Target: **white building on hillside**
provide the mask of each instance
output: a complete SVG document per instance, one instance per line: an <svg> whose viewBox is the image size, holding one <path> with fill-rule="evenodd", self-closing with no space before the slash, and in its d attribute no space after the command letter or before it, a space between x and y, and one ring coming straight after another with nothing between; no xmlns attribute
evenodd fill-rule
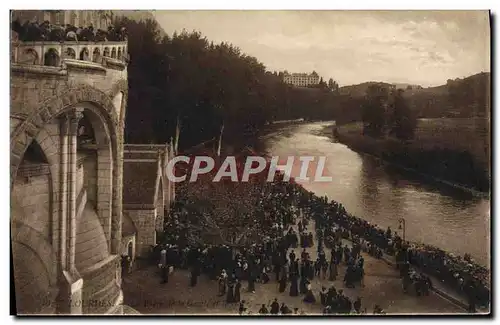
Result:
<svg viewBox="0 0 500 325"><path fill-rule="evenodd" d="M285 71L283 75L283 81L286 83L291 84L298 87L307 87L307 86L319 84L320 78L318 74L314 71L310 74L302 73L293 73L291 74Z"/></svg>

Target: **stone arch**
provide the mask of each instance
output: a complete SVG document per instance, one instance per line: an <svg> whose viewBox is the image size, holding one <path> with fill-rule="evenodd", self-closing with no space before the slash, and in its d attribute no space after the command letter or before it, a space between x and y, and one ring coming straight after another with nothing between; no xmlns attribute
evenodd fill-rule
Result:
<svg viewBox="0 0 500 325"><path fill-rule="evenodd" d="M111 51L111 58L117 58L117 52L116 47L113 47Z"/></svg>
<svg viewBox="0 0 500 325"><path fill-rule="evenodd" d="M100 57L100 49L97 47L96 47L93 52L93 54L92 61L94 62L98 62Z"/></svg>
<svg viewBox="0 0 500 325"><path fill-rule="evenodd" d="M110 51L109 47L105 47L103 52L103 56L105 57L109 57L110 55Z"/></svg>
<svg viewBox="0 0 500 325"><path fill-rule="evenodd" d="M80 51L79 58L81 60L88 61L89 59L89 50L85 47Z"/></svg>
<svg viewBox="0 0 500 325"><path fill-rule="evenodd" d="M117 150L113 146L111 139L111 132L109 126L106 122L106 117L102 115L100 111L91 103L85 102L77 104L78 109L83 109L83 116L82 120L86 119L90 124L97 149L96 150L96 156L94 161L98 178L97 181L94 181L92 186L95 193L92 204L99 217L104 234L109 243L111 236L111 229L112 197L113 187L112 178L106 176L111 174L115 168L114 162L118 159L116 155Z"/></svg>
<svg viewBox="0 0 500 325"><path fill-rule="evenodd" d="M117 59L121 60L122 58L122 51L121 47L118 48Z"/></svg>
<svg viewBox="0 0 500 325"><path fill-rule="evenodd" d="M60 61L60 56L57 50L53 48L50 48L45 52L44 57L44 65L47 66L60 66L61 60Z"/></svg>
<svg viewBox="0 0 500 325"><path fill-rule="evenodd" d="M50 284L52 286L57 286L57 281L56 264L57 258L55 252L51 243L46 240L43 235L31 227L23 223L16 221L12 221L11 226L12 233L11 234L11 240L22 244L35 252L37 256L49 256L51 260L47 260L43 258L40 258L49 276Z"/></svg>
<svg viewBox="0 0 500 325"><path fill-rule="evenodd" d="M77 83L68 83L62 86L63 90L57 95L48 99L39 107L30 108L31 114L16 129L12 134L11 139L11 190L20 163L24 153L31 140L36 137L46 123L57 116L74 109L77 104L88 102L94 104L89 106L89 109L93 110L97 113L102 115L110 133L111 146L113 159L112 208L111 230L112 234L111 239L111 254L119 253L121 232L122 196L121 190L122 188L121 177L123 169L123 164L122 160L123 152L122 136L123 132L121 128L123 124L116 115L112 101L106 94L88 85Z"/></svg>
<svg viewBox="0 0 500 325"><path fill-rule="evenodd" d="M70 59L76 59L76 53L74 49L70 47L66 48L66 49L64 53L64 57Z"/></svg>
<svg viewBox="0 0 500 325"><path fill-rule="evenodd" d="M154 199L154 203L156 211L155 222L155 228L157 232L163 231L165 204L164 181L163 176L161 170L161 161L159 161L157 181L156 182L156 186Z"/></svg>
<svg viewBox="0 0 500 325"><path fill-rule="evenodd" d="M51 195L50 200L50 210L52 221L51 233L52 237L52 245L56 246L58 242L60 234L58 233L59 207L54 201L54 195L57 191L59 182L59 178L54 175L58 175L59 167L59 161L57 157L59 151L58 147L52 138L44 128L38 134L34 141L38 143L44 154L49 166L50 172Z"/></svg>
<svg viewBox="0 0 500 325"><path fill-rule="evenodd" d="M39 56L38 52L34 49L32 48L28 48L23 51L21 58L18 58L18 62L21 63L31 64L35 65L40 63Z"/></svg>
<svg viewBox="0 0 500 325"><path fill-rule="evenodd" d="M115 98L118 93L121 92L123 93L123 97L122 97L120 110L119 121L121 124L121 129L123 129L124 128L126 109L128 97L128 83L126 79L120 79L112 86L110 91L108 92L108 96L111 98Z"/></svg>
<svg viewBox="0 0 500 325"><path fill-rule="evenodd" d="M98 110L105 116L111 132L110 137L116 145L118 133L116 129L120 124L113 108L113 104L110 98L100 91L90 86L83 84L67 84L64 92L47 100L39 107L30 108L31 113L14 131L11 136L11 175L15 176L18 167L24 153L31 140L37 136L42 129L44 125L55 117L71 109L78 103L87 102L97 104L92 109Z"/></svg>

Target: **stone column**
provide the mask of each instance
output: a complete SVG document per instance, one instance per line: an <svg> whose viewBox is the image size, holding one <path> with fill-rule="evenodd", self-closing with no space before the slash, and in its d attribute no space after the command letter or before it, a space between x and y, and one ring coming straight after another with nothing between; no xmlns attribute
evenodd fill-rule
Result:
<svg viewBox="0 0 500 325"><path fill-rule="evenodd" d="M77 137L79 121L83 116L82 110L76 109L69 113L69 135L68 139L69 145L68 156L69 160L68 165L68 201L69 237L68 254L68 270L71 271L76 270L75 265L76 230L77 225L76 218L76 202L78 193L76 193L77 163Z"/></svg>
<svg viewBox="0 0 500 325"><path fill-rule="evenodd" d="M122 225L122 200L123 178L123 148L122 131L120 130L120 134L116 142L117 149L116 152L116 162L113 167L113 171L112 175L113 179L112 200L112 209L111 232L111 254L121 254Z"/></svg>
<svg viewBox="0 0 500 325"><path fill-rule="evenodd" d="M60 131L59 129L60 137L60 163L59 176L60 180L59 184L60 188L59 192L60 196L59 203L59 218L60 222L59 227L60 232L59 236L60 240L59 254L58 256L61 269L63 270L67 269L67 241L66 241L68 233L67 221L68 221L67 215L68 201L68 185L67 181L68 171L68 145L69 123L68 115L64 114L60 120Z"/></svg>
<svg viewBox="0 0 500 325"><path fill-rule="evenodd" d="M75 267L76 224L76 153L77 145L76 138L79 119L83 116L81 112L74 111L63 115L60 121L60 141L61 145L60 182L60 246L59 255L62 271L59 275L59 296L57 310L59 314L82 314L82 303L81 299L83 282Z"/></svg>

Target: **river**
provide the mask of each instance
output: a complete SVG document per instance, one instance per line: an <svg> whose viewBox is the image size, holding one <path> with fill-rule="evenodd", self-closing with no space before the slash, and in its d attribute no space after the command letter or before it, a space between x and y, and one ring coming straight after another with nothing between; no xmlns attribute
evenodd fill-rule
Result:
<svg viewBox="0 0 500 325"><path fill-rule="evenodd" d="M342 203L349 212L385 229L389 226L402 235L398 220L403 217L406 224L405 235L407 240L429 244L460 255L468 253L479 263L489 267L490 255L490 202L488 198L474 196L470 193L445 185L428 182L413 174L383 163L374 157L354 152L343 144L334 142L322 133L323 127L332 123L315 123L280 126L261 137L268 155L279 156L282 164L288 156L327 156L323 175L332 177L332 182L303 181L302 185L308 190L317 194ZM297 176L300 170L300 163L296 157L291 176ZM315 165L311 162L309 170L313 170Z"/></svg>

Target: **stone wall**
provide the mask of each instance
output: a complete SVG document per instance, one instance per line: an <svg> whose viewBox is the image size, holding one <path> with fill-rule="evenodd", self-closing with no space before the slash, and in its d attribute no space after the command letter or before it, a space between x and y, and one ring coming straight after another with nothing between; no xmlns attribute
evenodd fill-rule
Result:
<svg viewBox="0 0 500 325"><path fill-rule="evenodd" d="M119 94L118 85L127 81L127 74L126 70L121 70L108 69L103 73L92 70L76 69L63 70L59 69L54 72L54 67L49 67L39 66L40 73L13 71L11 75L10 85L11 93L11 114L19 114L28 115L34 112L34 110L40 107L43 102L49 99L77 89L83 87L78 87L79 84L87 85L104 93L110 95L111 101ZM122 108L120 107L115 107L115 115ZM78 94L74 92L75 97Z"/></svg>
<svg viewBox="0 0 500 325"><path fill-rule="evenodd" d="M51 299L47 293L50 292L50 282L49 275L41 259L44 258L50 258L50 256L41 256L26 245L17 242L13 242L12 249L15 268L14 272L15 284L16 304L19 313L23 313L29 314L42 312L44 307L50 307L48 302Z"/></svg>
<svg viewBox="0 0 500 325"><path fill-rule="evenodd" d="M106 305L95 308L84 307L83 311L96 312L105 312L121 295L120 291L121 272L116 260L102 264L106 259L120 253L121 229L121 195L122 174L121 170L123 141L123 123L127 94L127 68L116 64L113 68L105 66L96 70L94 65L77 64L58 67L51 67L19 64L11 66L11 184L12 222L23 225L19 228L13 228L14 273L16 277L16 292L19 288L28 290L27 295L19 295L35 312L39 312L44 302L29 296L41 296L37 293L48 292L49 300L53 298L52 291L54 284L66 299L79 299L72 284L81 283L77 270L63 269L76 239L78 244L79 264L84 264L83 297L106 301ZM87 105L85 109L93 110L102 117L104 128L108 130L108 139L100 144L114 147L113 156L108 158L114 163L112 172L108 168L108 176L112 183L113 193L106 191L113 208L112 220L105 220L112 231L110 238L111 244L102 239L104 235L97 218L84 227L80 224L79 238L75 232L77 228L67 229L74 221L66 200L83 200L80 194L87 187L87 195L94 204L91 209L95 211L97 198L97 159L84 160L81 168L76 167L75 190L69 196L71 175L70 162L75 160L61 149L75 148L63 142L71 137L63 135L60 122L58 118L83 104ZM34 139L40 145L47 161L45 165L24 167L23 159L26 148ZM99 233L101 248L99 258L93 259L96 255L92 252L85 260L87 246L94 247L92 235ZM54 281L55 275L69 283L64 284ZM60 312L79 312L77 307Z"/></svg>
<svg viewBox="0 0 500 325"><path fill-rule="evenodd" d="M156 244L155 219L155 209L148 210L144 209L145 210L124 210L124 214L127 214L134 224L137 229L136 241L135 245L136 256L141 257L147 257L149 251L151 246Z"/></svg>
<svg viewBox="0 0 500 325"><path fill-rule="evenodd" d="M40 164L31 169L31 174L26 173L24 169L16 178L14 189L12 196L12 200L11 204L13 209L12 221L28 225L41 234L48 241L52 241L51 234L50 187L50 175L47 173L41 174L34 173L49 167Z"/></svg>
<svg viewBox="0 0 500 325"><path fill-rule="evenodd" d="M87 200L95 209L97 206L97 164L96 160L95 156L89 156L84 160L83 165L85 176L85 183L84 185L87 191Z"/></svg>

